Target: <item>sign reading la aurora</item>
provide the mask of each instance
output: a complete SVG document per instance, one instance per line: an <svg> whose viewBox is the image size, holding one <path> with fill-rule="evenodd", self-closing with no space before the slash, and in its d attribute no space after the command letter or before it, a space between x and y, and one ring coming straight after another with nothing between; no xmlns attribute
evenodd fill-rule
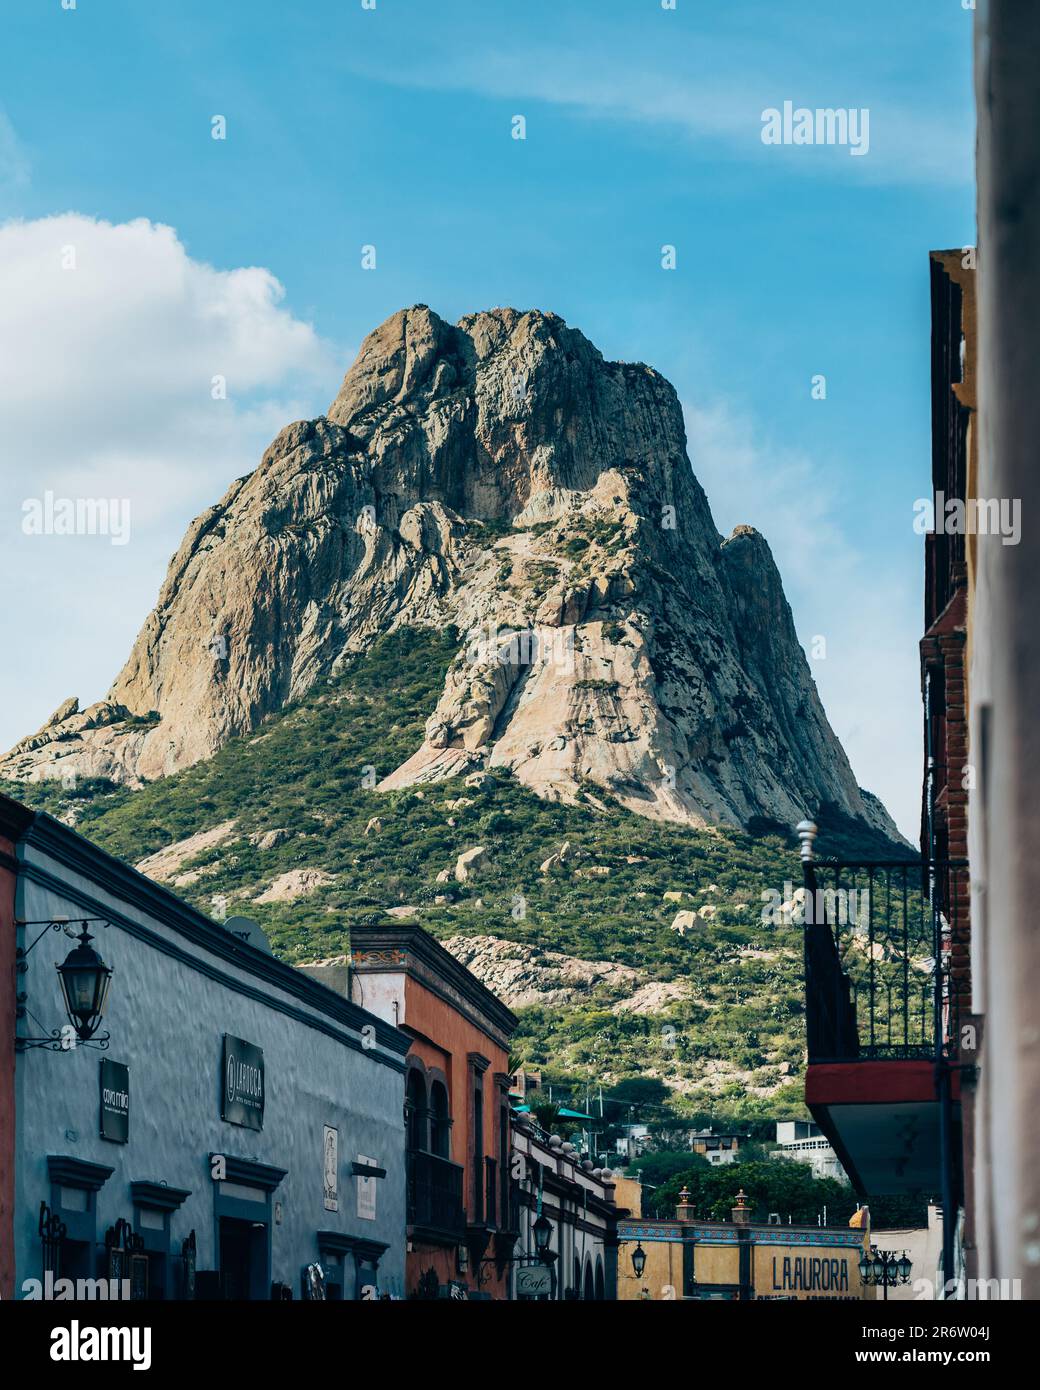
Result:
<svg viewBox="0 0 1040 1390"><path fill-rule="evenodd" d="M263 1130L265 1089L263 1049L231 1035L223 1034L222 1096L221 1117L226 1121L256 1130Z"/></svg>
<svg viewBox="0 0 1040 1390"><path fill-rule="evenodd" d="M127 1065L104 1058L100 1064L100 1136L107 1140L127 1144L129 1136L129 1073Z"/></svg>

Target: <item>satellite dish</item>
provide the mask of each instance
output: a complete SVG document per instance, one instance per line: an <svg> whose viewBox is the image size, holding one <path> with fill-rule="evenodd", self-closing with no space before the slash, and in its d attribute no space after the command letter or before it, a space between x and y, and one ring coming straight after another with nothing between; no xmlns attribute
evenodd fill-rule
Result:
<svg viewBox="0 0 1040 1390"><path fill-rule="evenodd" d="M273 954L268 939L258 923L251 919L241 916L236 916L227 919L224 924L225 928L234 936L266 954Z"/></svg>

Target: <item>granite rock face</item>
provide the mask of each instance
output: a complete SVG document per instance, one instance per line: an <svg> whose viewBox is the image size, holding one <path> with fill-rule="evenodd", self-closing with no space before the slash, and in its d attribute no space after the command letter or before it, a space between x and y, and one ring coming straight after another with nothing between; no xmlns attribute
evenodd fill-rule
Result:
<svg viewBox="0 0 1040 1390"><path fill-rule="evenodd" d="M643 975L634 968L609 961L585 960L488 935L449 937L443 943L448 951L512 1009L534 1005L552 1007L577 1004L587 1000L590 989L602 987L626 997L645 984Z"/></svg>
<svg viewBox="0 0 1040 1390"><path fill-rule="evenodd" d="M68 700L44 727L0 760L0 775L31 780L70 771L137 784L202 760L398 626L460 630L460 648L420 745L400 768L382 770L386 789L502 766L543 796L602 805L614 800L643 815L698 825L771 819L790 825L825 801L898 839L883 806L859 787L823 712L768 545L751 527L720 537L688 458L681 409L671 384L646 365L606 361L585 337L552 314L495 309L448 324L423 305L396 313L366 339L326 417L285 427L256 468L190 526L151 612L106 700L82 713Z"/></svg>

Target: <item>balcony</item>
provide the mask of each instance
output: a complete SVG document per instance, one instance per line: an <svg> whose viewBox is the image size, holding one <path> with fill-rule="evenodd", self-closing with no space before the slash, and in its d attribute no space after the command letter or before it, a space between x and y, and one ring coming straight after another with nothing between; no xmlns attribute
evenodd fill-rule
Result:
<svg viewBox="0 0 1040 1390"><path fill-rule="evenodd" d="M807 1049L806 1102L860 1195L940 1193L953 1160L959 1123L961 1014L967 1012L967 864L953 860L860 862L820 861L803 859L805 886L805 961Z"/></svg>
<svg viewBox="0 0 1040 1390"><path fill-rule="evenodd" d="M466 1217L463 1202L463 1167L428 1152L412 1150L407 1154L407 1221L410 1228L428 1239L455 1245L464 1239L466 1228Z"/></svg>

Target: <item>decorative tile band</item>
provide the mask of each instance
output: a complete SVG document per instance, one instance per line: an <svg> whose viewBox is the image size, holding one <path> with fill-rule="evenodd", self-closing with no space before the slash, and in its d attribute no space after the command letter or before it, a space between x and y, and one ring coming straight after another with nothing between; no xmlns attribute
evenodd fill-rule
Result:
<svg viewBox="0 0 1040 1390"><path fill-rule="evenodd" d="M756 1245L793 1247L860 1248L863 1242L862 1233L855 1230L838 1230L823 1228L816 1231L799 1230L777 1226L767 1228L734 1226L714 1228L655 1224L641 1224L621 1222L618 1226L618 1241L686 1242L712 1246L725 1246L740 1243L742 1232L749 1231L749 1242Z"/></svg>

